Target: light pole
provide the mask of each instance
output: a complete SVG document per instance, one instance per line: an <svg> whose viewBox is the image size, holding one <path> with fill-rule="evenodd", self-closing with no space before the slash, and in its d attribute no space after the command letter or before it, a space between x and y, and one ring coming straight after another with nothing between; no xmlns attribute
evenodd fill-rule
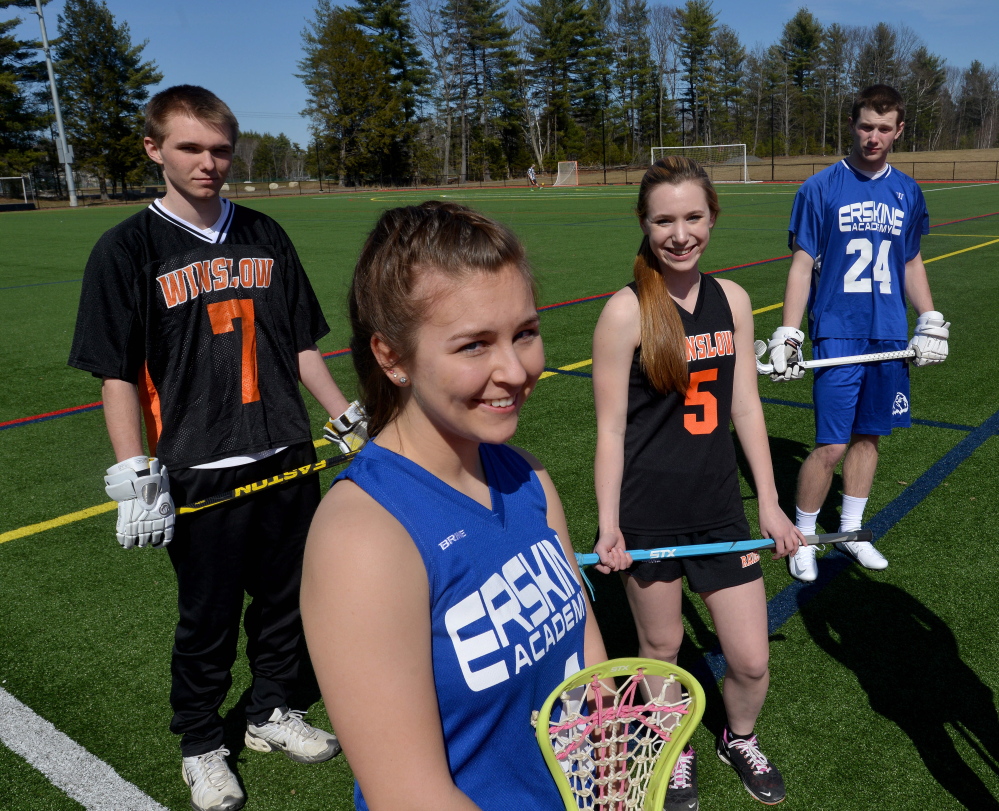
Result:
<svg viewBox="0 0 999 811"><path fill-rule="evenodd" d="M601 107L601 125L602 147L603 182L606 187L607 183L606 162L606 144L605 125L604 121L605 117L606 95L606 90L604 96L604 102Z"/></svg>
<svg viewBox="0 0 999 811"><path fill-rule="evenodd" d="M772 92L770 98L771 104L770 129L771 173L771 180L774 181L774 132L774 95Z"/></svg>
<svg viewBox="0 0 999 811"><path fill-rule="evenodd" d="M319 182L319 189L321 193L323 191L322 182L323 182L322 173L322 169L319 146L319 138L317 133L315 141L315 146L317 165L317 171Z"/></svg>
<svg viewBox="0 0 999 811"><path fill-rule="evenodd" d="M42 39L42 49L45 55L53 101L53 105L57 128L57 148L59 155L59 161L63 163L65 173L70 206L74 208L78 205L72 167L73 155L66 139L61 113L60 106L44 19L42 12L41 0L35 0L36 8L35 12L39 19Z"/></svg>

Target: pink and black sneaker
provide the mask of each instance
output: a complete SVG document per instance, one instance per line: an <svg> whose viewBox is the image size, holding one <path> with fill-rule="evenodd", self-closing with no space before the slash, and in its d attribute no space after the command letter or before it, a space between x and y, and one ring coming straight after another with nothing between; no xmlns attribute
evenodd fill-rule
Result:
<svg viewBox="0 0 999 811"><path fill-rule="evenodd" d="M680 755L673 769L668 785L664 806L664 811L696 811L699 807L696 764L696 754L693 748L689 744Z"/></svg>
<svg viewBox="0 0 999 811"><path fill-rule="evenodd" d="M716 751L721 760L735 769L747 791L756 799L765 804L772 805L785 800L786 791L783 779L779 771L761 751L755 734L747 738L732 737L727 726L717 740Z"/></svg>

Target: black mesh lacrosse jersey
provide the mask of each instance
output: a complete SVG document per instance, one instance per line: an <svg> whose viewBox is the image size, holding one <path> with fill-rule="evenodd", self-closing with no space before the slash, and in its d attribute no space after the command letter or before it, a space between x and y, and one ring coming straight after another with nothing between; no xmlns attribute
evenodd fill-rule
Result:
<svg viewBox="0 0 999 811"><path fill-rule="evenodd" d="M729 303L719 282L702 274L696 306L692 314L677 305L687 337L686 346L690 383L685 397L673 392L663 396L652 387L640 366L640 346L634 353L630 374L619 523L622 531L643 535L668 535L700 531L726 526L744 517L733 438L729 430L735 363L734 324Z"/></svg>
<svg viewBox="0 0 999 811"><path fill-rule="evenodd" d="M69 365L100 375L138 384L150 448L168 467L185 467L311 440L308 415L299 390L297 354L330 331L291 241L280 226L266 215L224 201L224 212L213 238L172 217L157 202L106 232L94 247L85 270L79 311Z"/></svg>

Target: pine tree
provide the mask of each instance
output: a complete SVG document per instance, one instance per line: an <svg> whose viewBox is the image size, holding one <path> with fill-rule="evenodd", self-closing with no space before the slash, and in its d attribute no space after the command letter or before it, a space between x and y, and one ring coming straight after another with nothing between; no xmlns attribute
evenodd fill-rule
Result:
<svg viewBox="0 0 999 811"><path fill-rule="evenodd" d="M472 117L469 132L482 179L490 181L493 170L501 170L509 174L511 153L517 153L509 136L516 136L523 101L516 92L515 68L518 58L513 46L513 32L503 20L503 4L498 0L469 0L461 4L464 15L464 82L468 89Z"/></svg>
<svg viewBox="0 0 999 811"><path fill-rule="evenodd" d="M555 159L559 159L564 140L575 125L572 115L573 89L580 70L580 60L586 38L586 13L581 0L538 0L523 3L520 9L527 27L526 50L532 62L528 65L528 78L535 87L543 109L538 115L542 139L550 143Z"/></svg>
<svg viewBox="0 0 999 811"><path fill-rule="evenodd" d="M31 44L17 39L12 33L21 20L16 18L0 22L0 175L21 175L43 156L37 148L35 132L43 126L42 110L30 91L31 86L39 78L39 65L30 48Z"/></svg>
<svg viewBox="0 0 999 811"><path fill-rule="evenodd" d="M986 69L979 60L973 60L969 68L962 72L961 87L957 100L960 117L959 136L967 147L980 149L991 148L996 142L999 129L999 68Z"/></svg>
<svg viewBox="0 0 999 811"><path fill-rule="evenodd" d="M899 63L897 51L898 39L896 31L886 23L877 23L867 34L861 47L856 68L855 84L858 90L876 84L898 85L899 73Z"/></svg>
<svg viewBox="0 0 999 811"><path fill-rule="evenodd" d="M925 45L920 45L914 52L906 72L907 79L901 91L907 100L907 110L905 126L905 135L911 150L933 149L939 134L942 118L943 89L947 78L943 59L929 52Z"/></svg>
<svg viewBox="0 0 999 811"><path fill-rule="evenodd" d="M55 48L57 81L67 134L74 146L76 166L94 173L98 178L102 200L108 197L107 180L116 192L118 183L124 184L130 173L145 172L146 157L142 143L144 105L149 96L148 87L162 80L154 62L143 62L141 56L146 43L132 44L128 23L117 24L103 0L67 0L58 20L59 40Z"/></svg>
<svg viewBox="0 0 999 811"><path fill-rule="evenodd" d="M349 182L381 181L385 162L400 134L406 132L401 100L392 90L392 77L380 53L355 22L353 13L332 5L328 0L318 0L314 18L303 32L305 57L298 64L309 95L305 112L312 118L314 129L333 154L333 169L342 187Z"/></svg>
<svg viewBox="0 0 999 811"><path fill-rule="evenodd" d="M651 59L651 48L648 32L649 23L648 8L644 0L620 0L615 18L617 46L615 77L626 131L626 150L633 161L651 144L655 118L654 95L654 70Z"/></svg>
<svg viewBox="0 0 999 811"><path fill-rule="evenodd" d="M801 154L806 154L814 145L814 133L817 128L817 113L820 107L818 91L819 71L824 32L820 23L807 9L801 8L785 25L778 47L786 64L792 86L790 98L792 125L797 132Z"/></svg>
<svg viewBox="0 0 999 811"><path fill-rule="evenodd" d="M746 52L735 30L726 25L720 25L716 33L714 50L717 85L718 114L715 118L714 133L716 143L730 143L737 142L743 130L744 106L744 77Z"/></svg>
<svg viewBox="0 0 999 811"><path fill-rule="evenodd" d="M712 46L717 25L717 15L713 12L711 0L688 0L680 12L681 56L686 86L686 111L690 116L693 142L698 143L710 127L708 116L708 101L713 94Z"/></svg>
<svg viewBox="0 0 999 811"><path fill-rule="evenodd" d="M679 145L679 138L671 133L676 125L674 108L679 99L678 85L680 69L679 32L679 10L669 6L652 6L649 13L650 19L649 32L652 58L655 70L656 114L657 118L656 126L657 132L656 145Z"/></svg>
<svg viewBox="0 0 999 811"><path fill-rule="evenodd" d="M407 177L411 171L412 140L416 135L415 115L417 100L424 92L428 79L427 65L415 41L408 0L358 0L357 7L349 10L354 20L367 35L384 62L388 72L387 87L403 112L403 123L398 129L392 147L382 162L382 174L398 178Z"/></svg>
<svg viewBox="0 0 999 811"><path fill-rule="evenodd" d="M821 55L821 80L824 92L824 99L828 99L828 104L824 106L821 142L823 146L823 154L828 140L827 131L829 117L836 133L835 154L843 154L843 144L845 113L844 107L851 88L850 80L851 66L855 49L856 37L851 35L849 30L835 22L827 28L824 34ZM831 114L827 113L827 107L831 107Z"/></svg>

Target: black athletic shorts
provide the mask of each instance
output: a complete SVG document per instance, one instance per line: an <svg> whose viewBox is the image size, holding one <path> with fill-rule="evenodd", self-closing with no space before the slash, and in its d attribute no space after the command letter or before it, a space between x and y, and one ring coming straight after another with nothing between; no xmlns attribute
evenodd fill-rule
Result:
<svg viewBox="0 0 999 811"><path fill-rule="evenodd" d="M755 581L763 576L759 551L724 554L634 562L626 573L644 581L673 581L685 575L690 589L697 593L707 592ZM746 540L751 538L748 522L744 518L731 525L704 531L676 535L662 536L636 535L624 532L627 550L649 549Z"/></svg>

